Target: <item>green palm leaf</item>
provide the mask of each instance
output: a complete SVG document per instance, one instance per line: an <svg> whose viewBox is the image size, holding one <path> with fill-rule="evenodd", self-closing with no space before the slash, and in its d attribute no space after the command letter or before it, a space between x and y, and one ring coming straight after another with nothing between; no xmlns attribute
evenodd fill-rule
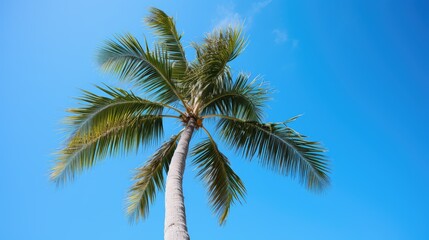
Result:
<svg viewBox="0 0 429 240"><path fill-rule="evenodd" d="M319 143L306 140L305 137L282 123L269 123L263 124L252 121L246 121L234 118L224 117L219 121L218 126L221 131L221 136L232 146L242 153L245 157L250 158L257 154L263 165L284 174L294 176L298 176L301 182L310 189L315 190L320 190L329 185L328 169L327 160L323 154L324 150Z"/></svg>
<svg viewBox="0 0 429 240"><path fill-rule="evenodd" d="M175 79L179 79L183 78L187 67L187 63L185 54L184 50L180 41L182 36L178 34L173 18L169 16L161 10L156 8L151 8L149 16L145 18L145 21L148 26L154 29L155 34L160 38L160 43L164 46L168 53L168 58L174 62L174 67Z"/></svg>
<svg viewBox="0 0 429 240"><path fill-rule="evenodd" d="M198 175L206 184L208 188L210 202L213 208L213 211L218 215L220 224L224 223L229 213L231 205L236 201L241 202L246 192L244 185L239 177L232 169L226 156L220 152L215 142L209 135L208 139L204 140L195 146L192 153L195 157L193 161L199 171L198 170Z"/></svg>
<svg viewBox="0 0 429 240"><path fill-rule="evenodd" d="M155 45L154 50L151 52L147 44L145 50L140 44L136 38L129 34L117 37L115 42L112 40L107 42L105 47L101 49L99 56L99 61L103 69L118 74L121 79L132 81L137 86L149 93L157 100L161 102L170 103L181 99L172 77L172 63L168 58L167 52L162 45Z"/></svg>
<svg viewBox="0 0 429 240"><path fill-rule="evenodd" d="M155 200L156 192L164 188L164 173L168 174L169 165L174 152L176 148L180 133L179 133L163 144L151 157L143 167L137 169L137 172L134 178L136 181L129 191L127 212L132 221L136 221L140 218L144 218L148 216L150 204Z"/></svg>
<svg viewBox="0 0 429 240"><path fill-rule="evenodd" d="M202 115L217 114L232 116L243 119L257 121L261 121L263 116L263 110L264 104L268 98L267 96L268 90L261 84L257 84L257 78L250 82L248 80L249 76L242 74L240 74L234 83L227 86L226 89L221 89L212 96L205 99L205 104L202 108Z"/></svg>
<svg viewBox="0 0 429 240"><path fill-rule="evenodd" d="M106 123L115 122L121 119L127 118L144 114L153 115L158 115L162 114L164 107L172 108L168 105L140 98L132 93L118 88L111 88L106 85L106 88L100 87L96 87L108 96L101 96L87 91L83 91L83 96L77 99L85 104L83 107L70 109L67 111L74 114L66 118L66 122L72 129L75 133L81 135L90 132L99 128L104 128Z"/></svg>
<svg viewBox="0 0 429 240"><path fill-rule="evenodd" d="M193 45L197 52L197 61L200 63L211 64L211 66L215 68L210 72L214 73L213 77L214 76L218 75L228 62L232 61L241 54L244 49L246 45L246 40L243 38L241 28L237 28L227 27L229 28L215 30L211 33L206 35L203 43L199 45Z"/></svg>
<svg viewBox="0 0 429 240"><path fill-rule="evenodd" d="M241 33L241 29L235 28L229 28L221 30L216 30L206 36L203 43L199 45L193 44L194 47L197 53L197 60L191 66L189 73L189 81L191 92L199 94L196 96L192 96L191 99L198 99L205 96L212 95L214 91L224 88L231 83L231 73L228 63L237 57L245 48L246 42Z"/></svg>
<svg viewBox="0 0 429 240"><path fill-rule="evenodd" d="M112 155L121 151L127 151L138 148L140 144L148 144L156 141L161 137L163 133L162 116L154 115L146 115L130 118L125 118L115 122L106 122L103 128L99 128L83 135L76 134L69 139L65 147L59 151L57 161L51 173L51 179L58 183L62 183L69 179L72 180L75 174L80 172L84 169L93 166L96 161L102 159L108 155Z"/></svg>

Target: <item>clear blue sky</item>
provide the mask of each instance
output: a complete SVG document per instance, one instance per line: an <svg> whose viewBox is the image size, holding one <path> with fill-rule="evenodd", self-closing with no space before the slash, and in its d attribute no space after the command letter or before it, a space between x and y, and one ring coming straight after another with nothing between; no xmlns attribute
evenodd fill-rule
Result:
<svg viewBox="0 0 429 240"><path fill-rule="evenodd" d="M81 175L73 182L59 189L47 178L56 151L63 139L61 119L66 116L65 109L76 106L79 88L95 90L93 84L107 83L121 87L114 78L100 72L95 60L97 50L105 40L116 34L130 32L143 40L143 34L150 35L141 21L150 6L161 8L176 18L178 28L184 32L184 42L199 41L203 35L214 27L246 20L245 29L250 41L245 53L234 62L235 70L260 74L277 90L269 104L267 120L278 121L303 113L303 117L293 125L297 130L323 143L332 162L332 186L323 194L314 194L306 190L294 180L279 175L229 154L234 168L244 181L248 190L247 203L233 207L226 226L220 227L210 210L202 183L196 179L192 166L188 166L184 182L189 229L192 239L281 239L372 240L389 239L420 240L429 239L429 176L428 129L429 115L429 6L427 1L279 1L196 1L114 1L2 0L0 4L0 80L3 87L0 104L1 110L0 239L66 240L71 239L163 239L163 194L159 194L147 221L129 225L124 211L126 194L131 183L132 169L141 165L154 149L148 149L139 154L105 160Z"/></svg>

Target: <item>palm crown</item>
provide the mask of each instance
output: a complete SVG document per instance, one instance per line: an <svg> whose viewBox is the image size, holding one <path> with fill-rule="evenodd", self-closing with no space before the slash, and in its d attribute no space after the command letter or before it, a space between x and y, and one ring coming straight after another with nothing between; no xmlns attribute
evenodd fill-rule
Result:
<svg viewBox="0 0 429 240"><path fill-rule="evenodd" d="M246 190L242 181L233 170L227 157L220 151L216 141L204 125L206 119L212 118L217 121L215 129L219 138L246 158L257 157L262 165L286 175L295 176L310 190L321 190L329 184L327 160L319 143L310 141L287 125L296 118L283 122L263 123L263 108L267 99L268 89L257 79L250 80L248 75L242 74L234 77L228 64L242 52L246 44L241 31L237 28L228 28L214 31L206 36L201 44L191 44L196 52L196 59L188 62L173 19L160 10L153 8L145 21L159 39L150 49L146 41L143 46L134 36L128 34L107 42L100 52L99 61L104 70L117 74L120 79L132 82L137 90L142 91L143 95L137 95L133 92L107 86L97 87L104 94L100 95L85 91L79 100L86 104L81 107L68 110L73 114L67 118L72 134L58 155L57 161L50 176L57 184L72 179L76 173L94 165L96 161L118 152L134 150L140 146L159 141L163 136L163 118L174 118L187 127L205 132L207 136L194 146L191 152L198 176L204 181L208 189L210 202L222 225L227 218L231 205L244 197ZM159 148L135 174L135 182L129 191L127 211L131 218L136 220L147 216L150 204L154 201L156 192L164 188L164 179L169 173L169 168L179 140L183 135L183 130L163 143Z"/></svg>

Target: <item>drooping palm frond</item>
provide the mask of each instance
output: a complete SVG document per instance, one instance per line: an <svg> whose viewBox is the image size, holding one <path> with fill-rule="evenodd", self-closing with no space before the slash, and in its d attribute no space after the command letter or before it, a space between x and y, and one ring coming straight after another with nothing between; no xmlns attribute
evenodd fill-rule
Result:
<svg viewBox="0 0 429 240"><path fill-rule="evenodd" d="M142 144L156 143L163 133L162 116L156 115L144 115L131 118L121 119L115 122L106 122L104 126L97 129L94 129L90 132L83 135L76 134L68 140L67 144L63 149L59 151L57 161L51 172L51 179L58 183L62 183L68 180L72 180L75 174L80 172L84 169L93 166L96 161L102 159L108 155L112 155L121 152L125 152L132 149L136 149Z"/></svg>
<svg viewBox="0 0 429 240"><path fill-rule="evenodd" d="M92 93L88 91L83 91L83 96L77 99L85 104L83 107L70 109L67 111L74 114L66 118L66 122L74 133L80 135L89 133L93 130L97 131L98 128L104 128L107 123L116 122L121 119L132 118L143 114L154 115L158 115L162 114L165 107L178 111L168 105L141 98L120 88L102 87L96 87L108 96L103 96Z"/></svg>
<svg viewBox="0 0 429 240"><path fill-rule="evenodd" d="M154 30L156 35L160 38L160 43L164 45L168 53L168 58L174 62L173 67L174 79L183 79L184 75L187 68L187 63L185 54L184 50L180 41L182 36L178 33L175 24L174 20L161 10L156 8L150 8L150 15L147 17L145 19L146 24Z"/></svg>
<svg viewBox="0 0 429 240"><path fill-rule="evenodd" d="M218 124L221 135L226 142L235 148L247 158L251 158L256 154L263 165L281 173L292 176L297 176L306 187L312 190L322 190L329 185L328 169L328 162L323 153L325 151L318 142L307 141L305 136L301 135L289 127L282 123L266 123L264 124L253 121L245 121L240 119L229 117L222 117Z"/></svg>
<svg viewBox="0 0 429 240"><path fill-rule="evenodd" d="M168 174L169 165L174 152L176 148L180 133L175 135L168 141L163 144L150 158L143 167L137 169L134 179L136 181L129 191L127 212L131 221L136 221L140 218L144 218L148 216L150 204L155 200L156 192L164 188L164 173Z"/></svg>
<svg viewBox="0 0 429 240"><path fill-rule="evenodd" d="M182 99L172 78L172 62L169 61L167 52L162 45L155 45L152 52L146 43L145 50L140 44L136 38L129 34L123 36L119 36L114 40L107 41L105 47L101 49L99 56L99 61L103 69L118 74L121 79L132 81L138 87L151 94L153 98L160 102L171 103Z"/></svg>
<svg viewBox="0 0 429 240"><path fill-rule="evenodd" d="M202 107L202 115L217 114L232 116L242 119L257 121L262 121L264 104L268 98L267 94L269 90L260 83L258 84L256 79L250 82L248 80L249 76L242 74L240 74L233 84L228 84L226 88L219 90L212 96L205 99L205 103Z"/></svg>
<svg viewBox="0 0 429 240"><path fill-rule="evenodd" d="M207 133L209 137L198 144L194 147L192 153L195 157L193 163L198 168L198 175L207 185L209 193L209 200L212 206L214 213L218 215L219 219L219 224L224 224L229 213L231 205L236 201L241 202L246 192L244 185L238 175L234 172L230 166L230 163L226 156L220 152L216 144L206 129L204 129Z"/></svg>

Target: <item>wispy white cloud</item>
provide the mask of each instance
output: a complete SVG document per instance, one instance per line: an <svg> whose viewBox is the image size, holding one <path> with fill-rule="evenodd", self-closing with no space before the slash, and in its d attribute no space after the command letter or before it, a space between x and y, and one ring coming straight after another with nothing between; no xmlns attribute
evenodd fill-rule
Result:
<svg viewBox="0 0 429 240"><path fill-rule="evenodd" d="M264 8L269 5L272 1L273 0L266 0L264 1L256 2L252 4L251 14L255 14L259 12Z"/></svg>
<svg viewBox="0 0 429 240"><path fill-rule="evenodd" d="M284 43L288 41L288 36L286 32L282 30L278 29L274 29L273 32L273 33L275 36L274 40L275 42L275 43L279 44Z"/></svg>
<svg viewBox="0 0 429 240"><path fill-rule="evenodd" d="M228 26L244 25L244 27L249 28L253 21L254 17L272 2L272 0L263 0L265 1L254 2L251 6L249 10L243 15L242 15L235 10L235 4L231 2L227 4L219 5L217 9L217 13L218 17L214 20L215 24L215 28L220 28Z"/></svg>
<svg viewBox="0 0 429 240"><path fill-rule="evenodd" d="M278 29L274 29L272 32L274 35L274 42L277 44L287 44L293 48L293 49L298 47L299 43L299 40L297 39L292 39L290 38L285 30Z"/></svg>
<svg viewBox="0 0 429 240"><path fill-rule="evenodd" d="M232 3L228 3L230 4L226 4L218 6L217 11L218 18L214 20L215 24L215 28L223 28L229 26L238 26L243 24L244 23L244 19L243 18L239 13L235 11L235 5Z"/></svg>
<svg viewBox="0 0 429 240"><path fill-rule="evenodd" d="M223 28L230 26L242 26L246 29L250 28L256 15L257 15L267 7L271 4L272 0L263 0L261 1L253 2L248 8L248 9L244 14L240 14L236 9L234 2L229 2L225 4L219 5L216 10L217 12L217 17L213 20L213 24L216 29ZM274 42L277 44L286 44L293 48L297 48L299 44L299 40L288 37L287 31L277 28L272 31L274 38Z"/></svg>

